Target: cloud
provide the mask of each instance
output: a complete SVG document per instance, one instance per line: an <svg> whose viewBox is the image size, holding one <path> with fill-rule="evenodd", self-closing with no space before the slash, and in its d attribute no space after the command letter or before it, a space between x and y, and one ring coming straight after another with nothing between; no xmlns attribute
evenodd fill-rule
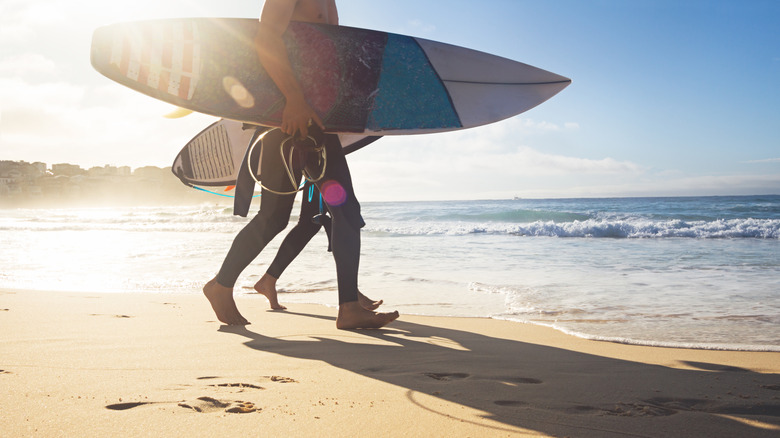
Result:
<svg viewBox="0 0 780 438"><path fill-rule="evenodd" d="M672 177L666 172L661 172L650 175L645 174L634 177L629 175L610 181L605 184L594 181L582 180L565 188L553 186L545 187L546 192L542 196L560 197L563 192L565 196L580 197L625 197L629 196L642 197L665 196L706 196L757 195L780 194L780 175L769 174L753 175L742 174L722 175L707 175ZM538 192L530 196L541 196Z"/></svg>
<svg viewBox="0 0 780 438"><path fill-rule="evenodd" d="M0 79L0 148L3 152L3 159L51 162L67 162L84 166L109 164L134 166L153 165L168 166L180 148L193 136L208 125L214 118L201 115L191 116L181 120L166 120L161 116L170 111L171 106L110 83L95 87L84 86L63 82L50 82L32 85L19 79Z"/></svg>
<svg viewBox="0 0 780 438"><path fill-rule="evenodd" d="M0 27L10 26L9 28L15 31L7 33L13 35L23 29L22 33L27 34L37 27L43 27L58 22L66 22L68 15L68 10L69 4L52 0L38 0L34 1L24 0L4 0L0 6ZM4 31L3 35L7 35Z"/></svg>
<svg viewBox="0 0 780 438"><path fill-rule="evenodd" d="M772 174L732 174L730 175L706 175L683 178L675 181L662 181L663 187L683 187L692 194L732 195L745 194L767 194L769 193L780 194L780 175Z"/></svg>
<svg viewBox="0 0 780 438"><path fill-rule="evenodd" d="M628 161L619 161L609 157L601 159L592 159L542 153L528 147L522 147L513 155L504 157L506 161L520 164L524 169L535 175L587 174L634 174L642 172L641 166Z"/></svg>
<svg viewBox="0 0 780 438"><path fill-rule="evenodd" d="M443 133L406 136L387 136L382 143L390 141L398 144L399 148L396 152L407 149L415 156L412 158L429 157L433 158L437 156L459 154L469 155L497 153L513 153L522 143L537 142L530 138L536 139L554 135L562 135L563 132L573 128L563 128L558 124L547 121L538 121L528 118L514 117L500 122L469 129Z"/></svg>
<svg viewBox="0 0 780 438"><path fill-rule="evenodd" d="M767 159L746 161L742 163L749 164L755 164L776 163L780 163L780 158L771 158Z"/></svg>
<svg viewBox="0 0 780 438"><path fill-rule="evenodd" d="M24 12L28 2L21 0L6 0L0 3L0 46L11 46L30 39L35 36L35 31L30 25L27 16L30 15Z"/></svg>
<svg viewBox="0 0 780 438"><path fill-rule="evenodd" d="M35 53L26 53L13 55L0 59L0 77L9 78L31 77L42 78L51 78L57 76L58 70L55 62L43 55Z"/></svg>
<svg viewBox="0 0 780 438"><path fill-rule="evenodd" d="M539 131L543 132L552 131L560 131L561 127L557 124L551 122L545 121L536 121L532 119L528 118L520 118L517 120L522 121L522 125L519 126L520 129L527 130Z"/></svg>
<svg viewBox="0 0 780 438"><path fill-rule="evenodd" d="M400 33L411 35L428 35L433 34L436 30L436 26L432 24L426 23L419 19L411 19L406 22L406 24Z"/></svg>
<svg viewBox="0 0 780 438"><path fill-rule="evenodd" d="M482 147L480 141L464 142L463 135L447 134L418 136L386 137L365 149L352 154L348 158L358 194L366 193L367 200L424 199L467 199L539 195L541 188L561 195L571 192L570 188L582 184L617 184L640 177L646 171L640 165L627 161L621 161L610 158L593 159L546 153L527 146L515 146L502 150Z"/></svg>
<svg viewBox="0 0 780 438"><path fill-rule="evenodd" d="M36 109L42 111L55 111L61 107L71 107L78 103L84 97L85 87L65 82L50 82L39 84L32 84L18 78L6 79L0 78L0 110L5 112L23 109Z"/></svg>
<svg viewBox="0 0 780 438"><path fill-rule="evenodd" d="M349 161L358 189L370 193L371 199L470 199L490 197L509 197L531 187L546 187L566 194L567 187L586 181L599 184L618 179L636 178L647 170L642 165L609 157L578 157L563 153L553 153L541 150L545 143L553 147L560 142L570 141L566 132L577 128L579 124L572 122L564 124L519 117L476 128L445 133L405 136L386 136L375 144L350 156Z"/></svg>

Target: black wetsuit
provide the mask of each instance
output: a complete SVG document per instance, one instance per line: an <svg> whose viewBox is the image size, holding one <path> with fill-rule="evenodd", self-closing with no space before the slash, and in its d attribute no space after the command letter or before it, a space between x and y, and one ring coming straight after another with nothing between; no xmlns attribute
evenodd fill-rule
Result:
<svg viewBox="0 0 780 438"><path fill-rule="evenodd" d="M325 226L330 241L330 226L325 222L331 220L322 216L324 204L319 191L313 183L307 181L302 191L303 197L298 222L290 231L281 244L275 257L266 272L274 278L279 279L284 271L322 227ZM315 223L314 218L319 215L319 220Z"/></svg>
<svg viewBox="0 0 780 438"><path fill-rule="evenodd" d="M312 177L320 176L321 168L317 161L318 153L298 153L291 166L297 183L293 186L281 160L280 145L287 136L277 129L267 133L263 139L261 169L262 191L260 211L237 235L217 276L218 284L232 288L240 274L272 239L287 226L296 194L279 195L269 191L264 187L281 192L289 192L297 188L301 177L301 170L305 168ZM364 226L359 204L354 194L350 174L342 147L336 135L324 134L321 141L327 152L325 176L315 184L321 193L332 218L331 238L333 254L336 264L340 304L357 300L358 289L357 281L360 253L360 229ZM316 229L306 226L295 239L299 239ZM289 155L285 149L284 156ZM293 143L288 141L287 147ZM295 148L301 151L305 148Z"/></svg>

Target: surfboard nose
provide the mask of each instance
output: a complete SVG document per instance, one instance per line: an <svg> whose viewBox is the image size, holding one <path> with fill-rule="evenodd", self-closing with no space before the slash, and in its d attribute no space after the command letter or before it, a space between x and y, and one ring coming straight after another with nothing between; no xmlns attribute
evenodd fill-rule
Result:
<svg viewBox="0 0 780 438"><path fill-rule="evenodd" d="M463 126L480 126L511 117L529 110L554 96L571 84L571 79L540 68L499 56L447 44L418 38L417 42L425 52L429 61L436 71L444 85Z"/></svg>

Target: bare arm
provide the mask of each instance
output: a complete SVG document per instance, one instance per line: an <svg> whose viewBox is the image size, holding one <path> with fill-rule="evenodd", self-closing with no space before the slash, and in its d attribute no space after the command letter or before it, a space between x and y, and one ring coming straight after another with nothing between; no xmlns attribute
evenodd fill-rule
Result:
<svg viewBox="0 0 780 438"><path fill-rule="evenodd" d="M258 30L255 40L255 46L259 58L267 72L285 97L286 101L282 121L281 130L289 135L294 135L297 131L303 136L308 135L308 125L310 120L324 129L321 119L306 101L301 87L293 72L282 37L293 17L298 0L266 0L262 13ZM329 2L329 21L333 21L330 15L331 7L334 14L336 23L338 22L334 1Z"/></svg>
<svg viewBox="0 0 780 438"><path fill-rule="evenodd" d="M328 5L329 11L328 20L328 24L334 25L338 25L339 24L338 13L336 5L335 0L330 0Z"/></svg>

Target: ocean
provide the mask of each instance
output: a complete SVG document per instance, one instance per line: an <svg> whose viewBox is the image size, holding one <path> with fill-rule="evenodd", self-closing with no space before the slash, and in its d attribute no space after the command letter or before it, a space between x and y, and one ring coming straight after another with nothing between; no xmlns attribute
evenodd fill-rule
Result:
<svg viewBox="0 0 780 438"><path fill-rule="evenodd" d="M519 322L516 330L523 330L523 323L540 324L589 339L655 346L770 351L780 351L780 196L581 199L535 199L380 203L364 202L360 290L370 298L386 300L383 308L407 314L494 318ZM0 287L9 289L128 293L199 293L203 284L213 277L233 239L248 219L234 216L230 207L212 204L187 207L141 207L49 209L4 209L0 218ZM279 280L281 303L317 303L335 307L337 303L335 268L324 232L319 233ZM239 279L235 293L248 294L271 261L284 233L271 243ZM249 320L261 318L268 305L260 295L255 305L240 309Z"/></svg>

